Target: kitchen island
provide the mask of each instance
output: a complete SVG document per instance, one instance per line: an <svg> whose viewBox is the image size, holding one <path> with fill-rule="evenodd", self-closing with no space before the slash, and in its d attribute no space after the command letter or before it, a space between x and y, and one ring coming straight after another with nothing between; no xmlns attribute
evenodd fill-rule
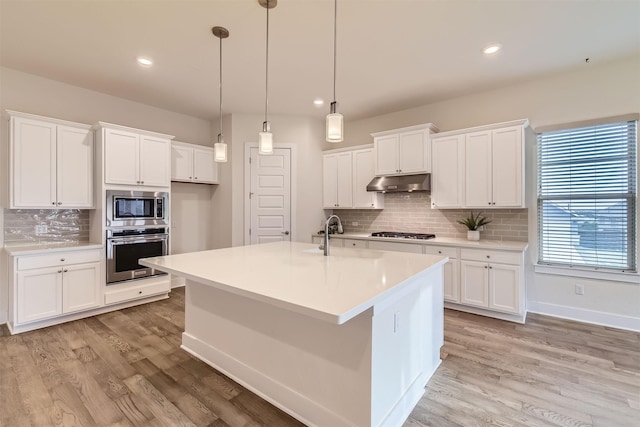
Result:
<svg viewBox="0 0 640 427"><path fill-rule="evenodd" d="M306 424L321 426L397 426L402 424L424 392L426 383L440 363L440 348L443 343L443 267L447 257L332 247L331 256L325 257L314 244L280 242L144 259L140 263L186 278L185 325L181 347Z"/></svg>

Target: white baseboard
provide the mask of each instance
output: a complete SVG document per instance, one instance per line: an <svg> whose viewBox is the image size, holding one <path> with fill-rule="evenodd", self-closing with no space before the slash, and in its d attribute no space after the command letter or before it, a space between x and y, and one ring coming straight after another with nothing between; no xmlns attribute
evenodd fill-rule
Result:
<svg viewBox="0 0 640 427"><path fill-rule="evenodd" d="M633 317L572 307L533 301L528 301L527 308L530 313L534 313L592 324L640 332L640 318Z"/></svg>

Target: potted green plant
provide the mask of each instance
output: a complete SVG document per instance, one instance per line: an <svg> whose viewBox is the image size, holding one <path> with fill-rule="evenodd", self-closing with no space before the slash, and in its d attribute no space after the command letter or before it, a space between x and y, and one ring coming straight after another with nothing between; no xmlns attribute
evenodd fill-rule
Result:
<svg viewBox="0 0 640 427"><path fill-rule="evenodd" d="M461 220L458 220L457 222L467 227L468 230L467 235L468 240L472 240L477 241L480 237L478 228L488 224L492 221L487 218L488 217L483 217L479 212L475 217L472 211L469 216Z"/></svg>

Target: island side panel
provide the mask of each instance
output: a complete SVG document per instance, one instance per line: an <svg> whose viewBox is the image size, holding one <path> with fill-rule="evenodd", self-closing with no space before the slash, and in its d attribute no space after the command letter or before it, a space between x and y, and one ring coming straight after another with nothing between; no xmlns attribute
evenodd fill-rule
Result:
<svg viewBox="0 0 640 427"><path fill-rule="evenodd" d="M401 426L424 393L425 385L440 364L440 349L443 344L443 267L439 264L407 280L404 284L404 291L375 307L373 322L372 365L372 426Z"/></svg>
<svg viewBox="0 0 640 427"><path fill-rule="evenodd" d="M185 331L183 335L183 348L306 424L322 426L371 425L371 354L372 310L368 310L342 325L332 324L217 289L187 279L185 309Z"/></svg>

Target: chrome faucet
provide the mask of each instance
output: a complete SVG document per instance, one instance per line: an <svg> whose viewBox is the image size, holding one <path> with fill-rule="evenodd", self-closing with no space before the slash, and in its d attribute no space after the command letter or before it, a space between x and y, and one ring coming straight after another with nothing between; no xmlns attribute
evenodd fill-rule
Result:
<svg viewBox="0 0 640 427"><path fill-rule="evenodd" d="M324 236L323 241L319 248L324 251L324 256L329 256L329 225L332 219L336 219L338 223L338 227L337 230L339 234L343 233L343 229L340 218L336 215L332 215L325 221Z"/></svg>

